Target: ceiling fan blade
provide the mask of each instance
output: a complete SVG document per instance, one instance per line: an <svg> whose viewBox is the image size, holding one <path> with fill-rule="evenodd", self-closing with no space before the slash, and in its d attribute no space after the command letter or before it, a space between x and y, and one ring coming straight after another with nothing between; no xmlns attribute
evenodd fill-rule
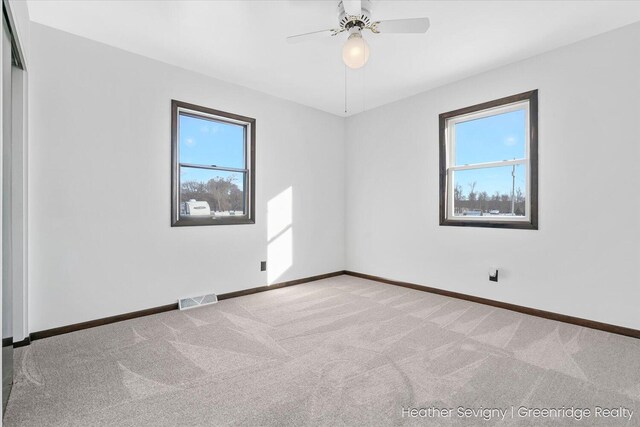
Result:
<svg viewBox="0 0 640 427"><path fill-rule="evenodd" d="M347 16L357 16L361 15L362 11L362 7L361 0L342 0L343 7Z"/></svg>
<svg viewBox="0 0 640 427"><path fill-rule="evenodd" d="M380 33L424 33L429 29L430 23L429 18L410 18L406 19L403 19L380 21L375 24L375 32Z"/></svg>
<svg viewBox="0 0 640 427"><path fill-rule="evenodd" d="M324 30L306 33L290 36L286 38L288 43L293 44L315 40L323 38L327 36L335 35L336 31L337 30L329 29L328 30Z"/></svg>

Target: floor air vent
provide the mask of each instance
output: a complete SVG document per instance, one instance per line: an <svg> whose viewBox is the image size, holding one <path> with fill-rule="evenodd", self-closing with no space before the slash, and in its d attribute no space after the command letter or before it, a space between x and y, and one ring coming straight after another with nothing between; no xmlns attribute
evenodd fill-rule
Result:
<svg viewBox="0 0 640 427"><path fill-rule="evenodd" d="M206 305L217 303L218 301L216 294L207 294L207 295L189 298L179 299L179 309L184 310Z"/></svg>

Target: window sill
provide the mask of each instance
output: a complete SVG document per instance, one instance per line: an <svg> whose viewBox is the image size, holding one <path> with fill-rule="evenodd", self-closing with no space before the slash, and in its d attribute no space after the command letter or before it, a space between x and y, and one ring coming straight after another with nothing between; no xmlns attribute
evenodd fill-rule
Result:
<svg viewBox="0 0 640 427"><path fill-rule="evenodd" d="M227 217L214 219L210 218L202 218L196 219L186 218L182 218L178 220L172 220L171 227L192 226L204 226L227 225L236 225L251 224L255 224L255 220L246 217L242 218L228 218Z"/></svg>
<svg viewBox="0 0 640 427"><path fill-rule="evenodd" d="M472 227L492 228L513 229L517 229L538 230L537 221L525 220L527 221L509 220L496 221L486 220L463 220L441 219L440 226L449 226Z"/></svg>

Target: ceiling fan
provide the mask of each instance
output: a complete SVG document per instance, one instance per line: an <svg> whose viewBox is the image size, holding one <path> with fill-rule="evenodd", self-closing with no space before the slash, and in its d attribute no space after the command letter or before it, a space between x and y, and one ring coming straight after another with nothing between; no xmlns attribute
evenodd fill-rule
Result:
<svg viewBox="0 0 640 427"><path fill-rule="evenodd" d="M287 37L289 43L303 42L327 36L336 36L344 32L348 32L349 36L343 48L343 61L349 67L355 69L362 67L367 63L369 56L369 47L362 35L362 30L369 30L375 34L424 33L428 30L430 23L428 18L414 18L379 21L371 21L372 4L370 0L341 0L338 5L338 28L311 32Z"/></svg>

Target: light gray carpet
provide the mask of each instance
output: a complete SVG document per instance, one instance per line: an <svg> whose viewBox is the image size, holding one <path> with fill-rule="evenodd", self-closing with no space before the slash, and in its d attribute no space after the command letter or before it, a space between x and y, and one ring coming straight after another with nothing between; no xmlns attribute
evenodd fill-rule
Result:
<svg viewBox="0 0 640 427"><path fill-rule="evenodd" d="M40 340L15 352L16 380L4 421L6 426L55 426L348 425L610 425L623 426L640 425L640 340L624 337L413 290L345 276L223 301L215 305L183 312L174 311ZM402 408L464 408L563 407L624 407L634 410L633 418L585 418L579 422L571 418L523 418L519 417L491 418L410 418L402 416Z"/></svg>

